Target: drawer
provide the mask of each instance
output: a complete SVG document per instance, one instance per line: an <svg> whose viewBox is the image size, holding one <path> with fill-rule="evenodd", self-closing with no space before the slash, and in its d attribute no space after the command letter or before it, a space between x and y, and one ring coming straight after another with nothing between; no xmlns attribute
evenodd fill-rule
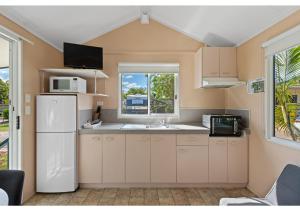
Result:
<svg viewBox="0 0 300 211"><path fill-rule="evenodd" d="M208 145L208 134L181 134L177 135L177 145L185 145L189 146L194 145Z"/></svg>

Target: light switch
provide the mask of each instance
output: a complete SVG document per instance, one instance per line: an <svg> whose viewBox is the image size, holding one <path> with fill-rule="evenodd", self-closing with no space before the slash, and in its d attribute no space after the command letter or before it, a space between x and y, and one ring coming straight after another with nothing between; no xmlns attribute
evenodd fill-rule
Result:
<svg viewBox="0 0 300 211"><path fill-rule="evenodd" d="M25 106L25 115L31 115L31 106L27 106L29 105Z"/></svg>
<svg viewBox="0 0 300 211"><path fill-rule="evenodd" d="M103 101L97 101L97 106L103 106Z"/></svg>
<svg viewBox="0 0 300 211"><path fill-rule="evenodd" d="M31 95L29 94L25 94L25 103L30 103L31 101Z"/></svg>

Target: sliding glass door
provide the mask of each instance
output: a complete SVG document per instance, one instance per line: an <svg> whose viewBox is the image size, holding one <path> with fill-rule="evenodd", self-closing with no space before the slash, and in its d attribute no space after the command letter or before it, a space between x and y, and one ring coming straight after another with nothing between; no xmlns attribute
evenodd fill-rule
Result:
<svg viewBox="0 0 300 211"><path fill-rule="evenodd" d="M21 111L20 102L20 89L21 87L19 71L20 65L19 59L20 53L20 41L11 37L7 34L0 30L0 170L5 169L20 169L21 167L20 156L21 152L20 139L21 135L20 126L20 117Z"/></svg>

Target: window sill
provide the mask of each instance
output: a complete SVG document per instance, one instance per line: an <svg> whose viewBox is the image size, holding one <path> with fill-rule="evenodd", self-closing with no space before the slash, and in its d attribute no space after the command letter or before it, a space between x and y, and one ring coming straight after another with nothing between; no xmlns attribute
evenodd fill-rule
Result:
<svg viewBox="0 0 300 211"><path fill-rule="evenodd" d="M267 140L272 143L281 145L287 147L298 150L300 150L300 142L296 142L285 139L275 137L271 137L271 138Z"/></svg>

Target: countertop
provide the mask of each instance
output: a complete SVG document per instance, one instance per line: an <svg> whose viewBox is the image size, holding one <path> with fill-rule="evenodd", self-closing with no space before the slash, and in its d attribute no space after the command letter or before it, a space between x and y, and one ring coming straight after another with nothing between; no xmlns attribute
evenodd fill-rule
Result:
<svg viewBox="0 0 300 211"><path fill-rule="evenodd" d="M200 125L200 124L195 123L187 124L171 124L170 123L169 128L162 128L164 129L158 128L139 128L139 124L130 124L110 123L104 123L106 124L102 124L99 128L93 129L79 129L79 134L103 134L107 133L112 134L110 133L129 134L145 134L143 133L152 134L184 134L209 134L209 129ZM125 125L129 125L132 127L130 128L124 128Z"/></svg>

